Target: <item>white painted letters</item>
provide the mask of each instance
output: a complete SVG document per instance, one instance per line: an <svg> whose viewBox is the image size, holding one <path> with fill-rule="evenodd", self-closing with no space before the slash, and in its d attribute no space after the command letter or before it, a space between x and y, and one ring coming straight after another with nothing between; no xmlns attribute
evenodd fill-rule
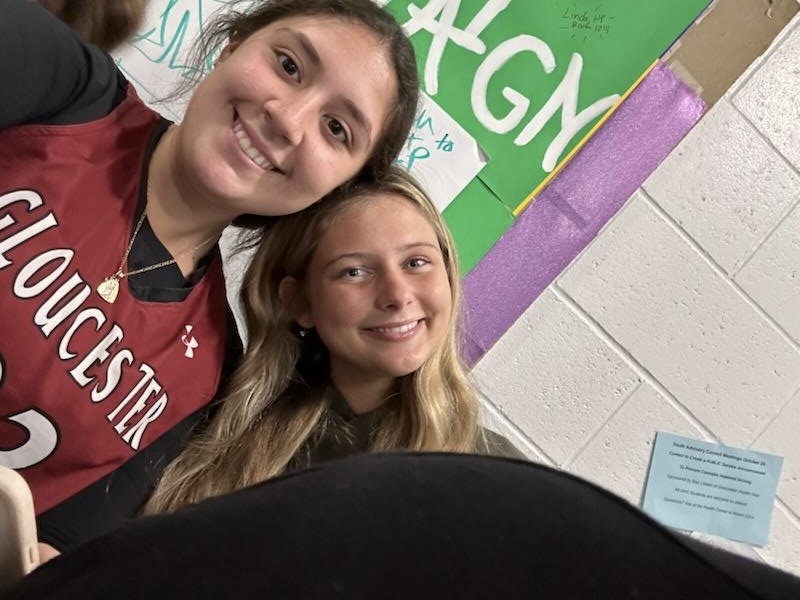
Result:
<svg viewBox="0 0 800 600"><path fill-rule="evenodd" d="M403 26L409 37L425 29L433 36L424 67L424 90L433 97L439 90L439 69L448 41L453 41L456 46L480 55L486 54L487 48L480 36L496 17L508 7L512 0L487 0L463 31L455 26L462 0L429 0L423 8L411 3L407 8L410 18ZM560 129L547 147L540 166L546 172L552 172L572 140L583 128L612 107L621 97L616 93L595 101L580 112L577 105L583 61L581 54L572 53L564 78L545 102L516 136L513 143L517 146L524 146L530 143L556 114L561 110ZM475 72L470 95L472 110L477 120L490 132L500 135L508 134L519 126L530 110L532 101L516 89L504 87L500 93L512 106L504 116L493 115L487 103L487 93L492 77L509 61L522 52L530 52L536 55L546 75L553 73L556 67L556 58L547 42L533 35L521 34L506 40L492 49Z"/></svg>
<svg viewBox="0 0 800 600"><path fill-rule="evenodd" d="M433 40L429 49L424 70L424 88L429 95L434 96L438 91L438 78L439 66L447 43L450 39L458 46L480 55L485 53L486 47L479 37L492 20L510 4L511 0L488 0L464 30L455 27L454 23L460 7L460 0L430 0L423 9L413 4L408 5L408 11L411 19L402 26L409 37L423 29L433 34ZM441 14L441 20L437 19Z"/></svg>
<svg viewBox="0 0 800 600"><path fill-rule="evenodd" d="M504 117L499 119L492 115L486 102L487 89L491 78L498 70L512 58L521 52L525 51L534 53L538 58L547 74L552 72L555 67L555 59L548 45L538 38L528 35L521 35L504 42L496 47L486 58L476 72L471 91L471 97L473 112L478 119L486 128L495 133L502 134L508 133L520 123L529 109L530 101L524 96L515 90L507 87L502 90L502 94L513 106L512 110Z"/></svg>
<svg viewBox="0 0 800 600"><path fill-rule="evenodd" d="M526 145L538 134L550 118L561 108L561 130L548 146L541 165L544 171L549 172L554 169L561 155L574 136L586 125L612 107L620 97L618 94L609 95L596 101L576 115L580 76L583 62L579 54L573 53L564 78L548 101L518 135L514 142L518 146Z"/></svg>

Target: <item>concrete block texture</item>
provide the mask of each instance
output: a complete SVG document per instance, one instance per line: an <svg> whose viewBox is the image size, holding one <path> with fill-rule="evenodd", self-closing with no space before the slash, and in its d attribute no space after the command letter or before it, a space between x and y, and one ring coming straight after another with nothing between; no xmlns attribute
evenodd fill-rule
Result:
<svg viewBox="0 0 800 600"><path fill-rule="evenodd" d="M800 575L800 523L779 506L773 512L770 529L769 542L765 547L756 549L758 553L763 557L768 564L795 574Z"/></svg>
<svg viewBox="0 0 800 600"><path fill-rule="evenodd" d="M755 442L754 446L760 450L784 457L777 495L800 520L800 452L798 448L800 444L800 388L796 394Z"/></svg>
<svg viewBox="0 0 800 600"><path fill-rule="evenodd" d="M747 83L755 72L759 70L763 64L770 60L774 52L783 45L787 38L791 36L800 23L800 12L797 12L787 23L784 18L778 18L786 23L781 30L774 38L767 49L747 67L725 93L726 97L730 98L737 94ZM775 0L759 0L766 4L772 4ZM793 9L786 6L784 16ZM800 5L800 0L789 0L799 5Z"/></svg>
<svg viewBox="0 0 800 600"><path fill-rule="evenodd" d="M521 452L531 461L551 466L555 466L551 460L517 427L495 406L486 397L480 397L480 406L479 421L481 425L505 437Z"/></svg>
<svg viewBox="0 0 800 600"><path fill-rule="evenodd" d="M656 432L660 430L692 438L713 441L694 425L667 399L647 383L642 383L605 424L578 456L567 468L570 472L594 482L640 507L643 498L643 493Z"/></svg>
<svg viewBox="0 0 800 600"><path fill-rule="evenodd" d="M780 455L784 460L768 546L747 550L778 567L800 575L800 163L800 23L797 16L768 50L694 129L592 243L530 307L473 370L498 430L512 433L533 459L556 465L595 482L637 505L641 501L654 435L659 430Z"/></svg>
<svg viewBox="0 0 800 600"><path fill-rule="evenodd" d="M639 192L603 233L558 281L558 285L695 417L722 442L730 445L749 446L775 417L797 388L800 375L800 353L753 309L751 302L705 260L701 252Z"/></svg>
<svg viewBox="0 0 800 600"><path fill-rule="evenodd" d="M800 102L796 101L800 85L800 28L796 17L790 25L790 32L764 63L758 68L733 96L733 103L770 141L779 153L792 163L796 169L800 169Z"/></svg>
<svg viewBox="0 0 800 600"><path fill-rule="evenodd" d="M528 309L504 336L474 368L473 374L479 386L490 402L512 421L542 450L553 464L562 465L583 446L592 434L639 383L636 373L570 309L550 291L546 291Z"/></svg>
<svg viewBox="0 0 800 600"><path fill-rule="evenodd" d="M800 198L800 176L778 155L745 118L723 99L713 107L643 185L651 198L660 206L729 274L733 274L742 266Z"/></svg>
<svg viewBox="0 0 800 600"><path fill-rule="evenodd" d="M757 304L767 312L795 343L800 344L800 202L787 217L754 254L735 277L736 281Z"/></svg>

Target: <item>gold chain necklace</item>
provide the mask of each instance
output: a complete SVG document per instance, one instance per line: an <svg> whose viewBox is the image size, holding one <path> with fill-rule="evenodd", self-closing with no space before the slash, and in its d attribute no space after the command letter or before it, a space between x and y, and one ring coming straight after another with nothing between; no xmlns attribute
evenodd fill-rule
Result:
<svg viewBox="0 0 800 600"><path fill-rule="evenodd" d="M205 239L198 244L179 253L174 258L167 260L148 266L129 271L125 270L127 263L128 257L131 251L135 240L146 217L146 208L142 214L136 226L126 249L124 255L116 272L105 278L102 282L97 285L96 290L100 297L109 303L114 303L118 295L121 279L161 268L176 263L179 259L188 254L196 251L218 236L218 234L214 234Z"/></svg>

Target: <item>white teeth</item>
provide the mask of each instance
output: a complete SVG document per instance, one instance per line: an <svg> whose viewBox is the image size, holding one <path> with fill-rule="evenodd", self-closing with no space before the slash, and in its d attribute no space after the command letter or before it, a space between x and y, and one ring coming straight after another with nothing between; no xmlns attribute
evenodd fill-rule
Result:
<svg viewBox="0 0 800 600"><path fill-rule="evenodd" d="M387 328L383 327L377 327L372 329L378 332L383 333L402 334L412 330L419 324L419 321L415 321L415 322L396 327Z"/></svg>
<svg viewBox="0 0 800 600"><path fill-rule="evenodd" d="M240 122L236 121L233 128L236 137L240 147L243 151L256 165L265 170L272 168L272 166L259 150L254 146L251 140L246 133Z"/></svg>

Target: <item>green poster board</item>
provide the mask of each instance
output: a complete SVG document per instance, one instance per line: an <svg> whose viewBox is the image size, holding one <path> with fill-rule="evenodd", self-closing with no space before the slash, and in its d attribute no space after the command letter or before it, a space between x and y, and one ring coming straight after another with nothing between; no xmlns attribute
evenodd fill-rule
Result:
<svg viewBox="0 0 800 600"><path fill-rule="evenodd" d="M514 218L511 212L499 202L479 178L474 178L455 201L443 212L443 216L453 236L456 245L461 273L466 274L477 265L488 251L513 223Z"/></svg>
<svg viewBox="0 0 800 600"><path fill-rule="evenodd" d="M476 139L490 160L477 177L482 185L469 185L445 212L460 248L463 268L470 270L500 235L485 244L492 235L476 234L475 228L504 231L531 193L560 166L571 150L581 143L591 130L708 5L709 0L391 0L385 5L405 28L416 49L422 89ZM490 202L499 202L511 218L486 208Z"/></svg>

